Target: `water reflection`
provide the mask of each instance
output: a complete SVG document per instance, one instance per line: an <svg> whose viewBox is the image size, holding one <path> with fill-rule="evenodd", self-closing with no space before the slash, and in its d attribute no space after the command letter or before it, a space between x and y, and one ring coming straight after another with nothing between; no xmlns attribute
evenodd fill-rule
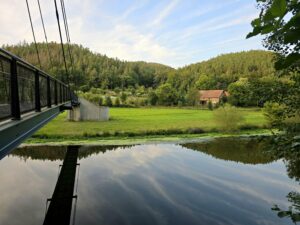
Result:
<svg viewBox="0 0 300 225"><path fill-rule="evenodd" d="M78 152L78 146L71 146L67 148L67 150L58 179L53 193L52 198L47 200L47 202L50 201L50 204L46 214L45 219L43 225L53 225L55 224L68 225L70 224L72 208L73 199L78 197L73 195L74 191L74 188L76 172ZM75 205L74 218L75 220L76 206L76 202Z"/></svg>
<svg viewBox="0 0 300 225"><path fill-rule="evenodd" d="M193 143L180 145L168 144L145 145L120 147L114 146L79 146L78 151L78 157L80 165L80 175L76 216L76 224L173 224L291 224L293 221L286 217L282 218L276 216L270 208L276 204L280 211L288 211L289 206L299 204L297 195L290 195L286 198L287 193L299 193L299 186L295 179L287 176L286 166L288 160L275 160L271 155L263 154L263 148L268 148L267 142L256 143L247 139L225 140L221 139L213 143ZM0 164L0 171L6 171L0 174L1 183L0 188L1 193L9 193L0 197L0 224L42 224L45 216L45 211L41 209L45 199L52 195L54 199L56 187L61 183L57 179L57 169L69 149L62 147L39 147L22 148L14 152L3 160ZM295 177L295 165L291 165L289 175ZM14 207L17 198L19 207ZM74 189L74 185L70 185L69 189ZM70 215L68 207L66 215ZM31 190L26 187L31 185ZM18 193L26 193L25 196Z"/></svg>
<svg viewBox="0 0 300 225"><path fill-rule="evenodd" d="M267 149L271 147L270 144L270 140L267 138L258 139L248 138L218 138L217 140L197 143L190 143L182 144L183 147L197 151L199 151L212 156L218 159L233 161L246 164L262 164L269 163L274 161L274 155L267 153Z"/></svg>
<svg viewBox="0 0 300 225"><path fill-rule="evenodd" d="M262 164L269 163L280 158L281 157L270 149L274 146L271 145L271 139L267 138L256 139L250 138L242 138L238 139L234 138L220 138L210 142L194 143L190 143L182 144L183 147L208 154L218 159L233 161L246 164ZM286 209L281 208L276 203L271 209L274 211L276 211L279 218L285 218L287 217L291 219L293 223L300 222L300 193L295 191L291 191L285 196L290 204ZM297 152L293 152L295 153L286 154L283 160L287 171L287 175L292 179L299 181L300 177L300 160Z"/></svg>
<svg viewBox="0 0 300 225"><path fill-rule="evenodd" d="M68 146L26 146L19 148L8 155L11 156L17 156L26 161L27 159L38 160L48 160L52 161L59 160L63 160L67 151ZM78 157L80 159L90 157L95 154L96 155L100 153L104 153L103 154L107 151L115 150L119 148L127 148L131 146L115 146L111 145L113 146L81 146L77 148L79 148Z"/></svg>
<svg viewBox="0 0 300 225"><path fill-rule="evenodd" d="M286 198L290 204L288 208L280 208L282 207L276 204L272 207L273 211L277 212L277 216L281 218L290 218L292 222L296 224L298 222L300 222L300 192L292 191L287 194ZM297 151L290 151L285 153L284 163L285 163L287 169L287 173L290 178L295 180L295 181L299 182L300 178L300 163L299 152ZM278 155L278 153L273 154Z"/></svg>

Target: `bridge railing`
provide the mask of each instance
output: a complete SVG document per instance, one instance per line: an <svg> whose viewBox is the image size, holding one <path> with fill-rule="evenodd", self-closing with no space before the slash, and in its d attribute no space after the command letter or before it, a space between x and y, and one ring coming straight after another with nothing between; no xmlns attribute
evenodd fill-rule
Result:
<svg viewBox="0 0 300 225"><path fill-rule="evenodd" d="M67 85L60 81L52 77L46 73L9 52L0 48L0 121L9 118L19 120L22 114L33 111L39 112L46 107L51 108L51 107L63 104L71 100L71 96L74 96Z"/></svg>

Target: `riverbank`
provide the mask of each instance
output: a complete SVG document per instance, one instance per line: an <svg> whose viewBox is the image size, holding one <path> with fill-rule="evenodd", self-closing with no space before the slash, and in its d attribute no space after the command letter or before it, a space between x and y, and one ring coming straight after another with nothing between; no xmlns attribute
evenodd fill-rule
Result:
<svg viewBox="0 0 300 225"><path fill-rule="evenodd" d="M30 139L26 141L26 144L83 144L124 144L172 141L179 141L184 139L205 138L225 136L256 135L270 133L270 131L265 129L266 125L266 121L260 109L256 108L239 108L238 113L243 115L244 119L240 124L236 131L229 134L224 132L217 122L215 121L213 111L204 109L190 108L175 108L169 107L167 108L110 108L110 120L105 122L94 121L72 122L66 120L66 113L62 113L56 118L36 133Z"/></svg>
<svg viewBox="0 0 300 225"><path fill-rule="evenodd" d="M260 129L258 130L254 130L244 131L233 133L220 133L216 132L212 133L192 134L163 135L140 136L130 137L116 137L114 136L98 138L100 137L92 137L88 138L82 137L72 137L66 138L62 137L52 138L31 138L26 141L22 146L26 146L47 145L51 146L60 145L130 145L137 144L160 143L178 143L198 141L203 141L208 140L214 138L222 137L226 137L265 136L273 134L270 130L266 129Z"/></svg>

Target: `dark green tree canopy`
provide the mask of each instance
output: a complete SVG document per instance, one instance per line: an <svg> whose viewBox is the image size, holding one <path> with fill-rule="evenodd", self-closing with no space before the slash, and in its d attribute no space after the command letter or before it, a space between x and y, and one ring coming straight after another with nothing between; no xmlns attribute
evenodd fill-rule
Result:
<svg viewBox="0 0 300 225"><path fill-rule="evenodd" d="M246 38L249 38L260 34L265 36L263 43L266 48L275 52L279 53L277 61L275 65L277 69L292 67L299 67L300 61L300 0L257 0L258 4L258 7L261 11L259 17L253 20L252 23L253 31L248 34Z"/></svg>

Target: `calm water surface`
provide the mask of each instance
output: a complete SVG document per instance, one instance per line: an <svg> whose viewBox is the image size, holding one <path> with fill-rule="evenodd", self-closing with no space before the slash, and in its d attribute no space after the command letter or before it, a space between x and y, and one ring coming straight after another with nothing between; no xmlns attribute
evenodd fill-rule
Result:
<svg viewBox="0 0 300 225"><path fill-rule="evenodd" d="M275 204L282 210L286 210L293 205L296 212L300 209L299 184L299 175L297 170L298 160L275 159L263 151L268 148L267 143L245 139L220 139L209 142L180 144L155 144L120 147L114 146L106 147L102 146L54 147L29 147L17 149L0 161L0 224L6 225L31 224L45 224L51 215L46 216L46 208L56 211L71 212L69 219L71 223L80 224L144 224L173 224L285 224L294 224L291 218L277 216L277 212L271 209ZM68 187L72 189L77 198L55 197L54 190L56 186L62 187L65 194ZM78 156L77 161L80 165L64 160L67 150L73 158ZM58 180L59 172L66 174ZM71 209L65 203L70 199ZM74 168L77 175L70 175ZM67 170L61 169L61 165Z"/></svg>

